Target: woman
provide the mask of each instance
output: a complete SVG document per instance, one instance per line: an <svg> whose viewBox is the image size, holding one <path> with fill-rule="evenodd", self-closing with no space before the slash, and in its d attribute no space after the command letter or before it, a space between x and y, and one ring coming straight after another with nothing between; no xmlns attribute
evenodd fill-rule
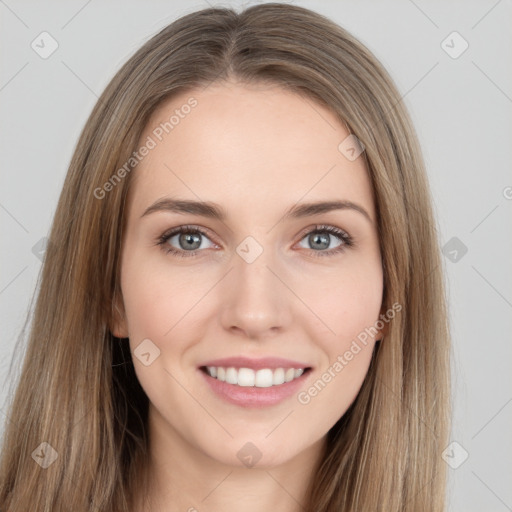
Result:
<svg viewBox="0 0 512 512"><path fill-rule="evenodd" d="M183 16L148 41L118 72L99 99L81 135L67 175L53 224L21 378L11 406L1 459L0 509L14 512L37 508L46 511L246 510L321 511L444 511L445 469L440 453L446 448L449 425L449 338L438 243L424 166L414 131L395 85L375 57L349 33L317 13L294 5L262 4L238 13L228 8L206 9Z"/></svg>

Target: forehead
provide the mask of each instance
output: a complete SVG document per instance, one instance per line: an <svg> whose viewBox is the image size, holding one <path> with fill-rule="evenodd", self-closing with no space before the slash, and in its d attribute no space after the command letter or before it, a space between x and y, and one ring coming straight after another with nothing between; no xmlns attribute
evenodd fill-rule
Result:
<svg viewBox="0 0 512 512"><path fill-rule="evenodd" d="M214 83L203 89L199 88L181 93L166 101L154 112L141 137L139 147L151 140L151 149L134 170L133 199L134 207L141 211L151 202L168 194L183 198L209 200L227 205L225 210L264 208L271 205L291 205L303 198L308 201L331 199L356 200L364 204L373 218L374 214L371 186L363 155L351 162L337 147L350 134L333 112L312 100L275 85L257 84Z"/></svg>

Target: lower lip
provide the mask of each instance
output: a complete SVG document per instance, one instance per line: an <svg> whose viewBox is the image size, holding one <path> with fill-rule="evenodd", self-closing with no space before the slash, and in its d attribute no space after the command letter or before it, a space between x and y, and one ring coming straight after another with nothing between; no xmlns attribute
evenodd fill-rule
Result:
<svg viewBox="0 0 512 512"><path fill-rule="evenodd" d="M296 393L304 383L311 372L311 368L304 372L301 376L283 384L264 388L256 387L245 387L231 384L224 382L212 377L200 368L199 372L213 391L220 397L230 403L247 408L262 408L278 404Z"/></svg>

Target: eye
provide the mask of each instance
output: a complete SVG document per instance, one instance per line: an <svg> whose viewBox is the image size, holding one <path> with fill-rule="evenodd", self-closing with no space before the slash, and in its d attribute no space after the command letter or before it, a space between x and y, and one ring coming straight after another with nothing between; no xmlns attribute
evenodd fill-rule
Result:
<svg viewBox="0 0 512 512"><path fill-rule="evenodd" d="M306 239L306 243L310 245L314 257L332 256L343 251L348 247L353 246L353 240L346 232L333 226L325 225L317 225L313 230L308 231L301 241ZM338 244L334 248L327 250L333 238L338 240Z"/></svg>
<svg viewBox="0 0 512 512"><path fill-rule="evenodd" d="M174 228L158 237L157 242L166 253L170 253L179 257L188 257L195 256L200 250L215 247L216 245L209 238L206 232L198 227L185 225ZM330 256L337 254L354 245L352 237L342 230L336 227L328 225L318 225L306 232L301 241L306 239L306 243L310 245L313 256L317 257ZM332 248L327 250L333 240L336 242L336 238L338 243ZM210 245L202 243L206 240L210 241Z"/></svg>
<svg viewBox="0 0 512 512"><path fill-rule="evenodd" d="M171 253L180 257L187 257L196 255L196 252L201 249L210 248L216 244L211 243L211 245L205 247L203 240L209 240L205 231L193 226L180 226L164 233L161 237L158 238L157 244L162 246L162 249L167 253ZM177 248L170 244L173 243L179 247Z"/></svg>

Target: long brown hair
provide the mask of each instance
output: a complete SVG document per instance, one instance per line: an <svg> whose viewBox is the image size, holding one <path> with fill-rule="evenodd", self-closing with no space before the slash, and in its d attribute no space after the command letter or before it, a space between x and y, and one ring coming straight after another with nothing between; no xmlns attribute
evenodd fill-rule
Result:
<svg viewBox="0 0 512 512"><path fill-rule="evenodd" d="M356 400L328 433L327 449L308 488L305 510L318 512L385 511L442 512L445 499L445 465L441 457L449 432L449 330L440 251L423 160L413 127L393 80L367 48L337 24L306 8L285 4L272 3L253 6L239 13L227 8L208 8L180 17L144 44L119 70L97 102L79 138L59 200L40 277L37 299L31 324L20 377L8 411L0 467L0 510L12 512L41 511L132 511L133 493L147 459L147 421L148 399L137 380L127 342L114 337L110 331L119 297L120 260L126 196L137 166L117 182L111 179L132 156L150 116L163 100L181 92L231 78L244 83L265 82L277 84L331 109L362 143L375 199L384 274L383 310L398 302L403 311L391 322L384 341L377 346L366 378Z"/></svg>

